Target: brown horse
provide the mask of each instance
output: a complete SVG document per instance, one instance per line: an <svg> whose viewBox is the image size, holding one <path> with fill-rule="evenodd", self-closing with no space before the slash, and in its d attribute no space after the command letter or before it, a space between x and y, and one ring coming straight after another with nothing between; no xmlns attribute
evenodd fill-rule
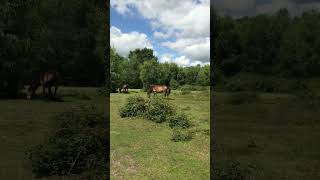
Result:
<svg viewBox="0 0 320 180"><path fill-rule="evenodd" d="M27 99L30 99L35 95L36 91L40 85L42 85L43 91L43 95L47 96L46 91L46 89L48 89L48 93L50 97L52 97L52 93L51 88L54 87L54 92L53 96L56 96L57 91L58 87L59 79L59 75L57 72L53 71L49 71L42 74L41 74L39 79L33 79L27 89Z"/></svg>
<svg viewBox="0 0 320 180"><path fill-rule="evenodd" d="M119 92L122 93L123 92L124 93L128 93L129 84L128 86L128 84L124 84L123 86L119 88Z"/></svg>
<svg viewBox="0 0 320 180"><path fill-rule="evenodd" d="M150 86L147 92L148 97L150 97L151 92L152 93L156 94L157 93L164 93L165 96L169 96L169 95L171 92L171 90L169 86L165 85L150 85Z"/></svg>

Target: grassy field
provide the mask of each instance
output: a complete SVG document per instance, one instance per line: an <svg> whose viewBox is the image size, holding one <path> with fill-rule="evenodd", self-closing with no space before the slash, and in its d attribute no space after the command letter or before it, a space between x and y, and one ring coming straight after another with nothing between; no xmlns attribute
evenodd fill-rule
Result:
<svg viewBox="0 0 320 180"><path fill-rule="evenodd" d="M117 93L111 94L111 135L110 139L111 143L111 179L140 179L138 180L148 179L209 179L209 169L210 163L209 159L210 141L209 135L210 107L210 96L208 92L193 91L191 94L181 95L180 91L173 91L169 97L168 101L176 106L177 109L187 114L194 126L190 129L193 133L193 139L188 142L174 142L170 140L172 131L169 127L167 123L158 124L148 120L139 118L121 118L119 115L119 109L126 101L129 96L139 95L146 98L146 93L139 90L133 90L129 89L130 94L121 94Z"/></svg>
<svg viewBox="0 0 320 180"><path fill-rule="evenodd" d="M216 167L222 166L222 162L230 160L239 162L242 167L252 166L253 170L252 179L267 180L273 179L292 180L312 180L320 179L320 146L319 142L320 134L320 110L319 106L313 107L308 105L309 100L298 99L294 96L289 94L281 94L259 93L256 100L238 105L230 103L232 98L233 93L225 92L214 92L215 113L214 114L216 125L217 151L215 155L215 161Z"/></svg>
<svg viewBox="0 0 320 180"><path fill-rule="evenodd" d="M54 123L53 117L57 114L66 110L71 106L83 103L92 103L96 104L98 108L105 109L105 99L96 93L96 88L65 88L67 87L59 89L59 94L62 98L62 102L57 102L47 101L39 98L32 100L16 99L12 100L8 99L0 99L0 175L0 179L21 180L25 180L34 179L32 174L30 165L25 153L27 149L42 142L52 130ZM42 180L72 179L64 177L50 177L48 178L42 178Z"/></svg>

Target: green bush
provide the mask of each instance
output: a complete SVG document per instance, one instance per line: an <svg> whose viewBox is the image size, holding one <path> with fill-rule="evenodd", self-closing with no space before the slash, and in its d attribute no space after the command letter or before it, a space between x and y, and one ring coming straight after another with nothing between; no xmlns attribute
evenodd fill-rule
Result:
<svg viewBox="0 0 320 180"><path fill-rule="evenodd" d="M121 117L130 117L141 116L149 120L153 121L157 123L161 123L169 120L169 126L173 128L172 141L186 141L191 140L192 136L189 131L184 131L185 129L190 127L191 125L186 115L184 114L176 114L174 107L170 105L168 101L162 98L154 98L146 100L141 97L134 96L128 98L127 103L122 107L121 107L119 112Z"/></svg>
<svg viewBox="0 0 320 180"><path fill-rule="evenodd" d="M132 96L127 99L127 103L123 106L120 108L119 112L121 117L132 117L139 116L144 114L146 110L146 102L144 98L139 96Z"/></svg>
<svg viewBox="0 0 320 180"><path fill-rule="evenodd" d="M235 92L230 95L228 99L228 103L235 105L238 105L246 103L250 103L258 101L258 95L256 93L252 92Z"/></svg>
<svg viewBox="0 0 320 180"><path fill-rule="evenodd" d="M189 128L191 126L190 122L187 117L186 115L181 113L181 114L174 115L169 117L168 120L169 118L169 126L172 128L184 128L182 129Z"/></svg>
<svg viewBox="0 0 320 180"><path fill-rule="evenodd" d="M29 150L27 153L31 163L33 173L38 177L57 175L66 175L87 173L88 178L99 177L107 178L105 170L107 162L107 157L104 155L108 148L108 139L106 136L106 129L107 125L103 113L97 110L95 106L81 106L60 114L56 118L56 128L53 134L42 144L36 146Z"/></svg>
<svg viewBox="0 0 320 180"><path fill-rule="evenodd" d="M183 129L178 128L174 128L172 134L171 140L175 142L184 141L190 141L192 139L192 135L190 131Z"/></svg>
<svg viewBox="0 0 320 180"><path fill-rule="evenodd" d="M254 178L253 177L253 173L254 167L250 166L244 166L239 163L240 162L231 161L227 161L227 162L223 164L221 163L216 163L216 165L214 169L213 176L214 176L216 180L237 180L256 179Z"/></svg>
<svg viewBox="0 0 320 180"><path fill-rule="evenodd" d="M154 98L150 100L149 100L146 105L146 110L144 114L145 118L152 121L159 123L166 121L168 117L174 114L174 109L169 103L169 102L161 98Z"/></svg>
<svg viewBox="0 0 320 180"><path fill-rule="evenodd" d="M126 104L120 108L119 113L121 117L129 117L142 116L149 120L151 120L160 123L166 121L168 117L174 114L174 108L165 100L161 98L154 98L147 100L146 100L142 97L136 96L132 96L134 97L129 97Z"/></svg>

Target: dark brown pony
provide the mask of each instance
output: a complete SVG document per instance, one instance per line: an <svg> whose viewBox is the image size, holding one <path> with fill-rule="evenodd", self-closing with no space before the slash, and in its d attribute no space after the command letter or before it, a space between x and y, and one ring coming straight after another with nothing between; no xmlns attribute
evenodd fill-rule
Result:
<svg viewBox="0 0 320 180"><path fill-rule="evenodd" d="M123 86L119 88L119 92L122 93L123 92L124 93L128 93L129 84L128 86L128 84L124 84Z"/></svg>
<svg viewBox="0 0 320 180"><path fill-rule="evenodd" d="M49 71L42 74L41 74L39 79L33 79L27 89L27 98L30 99L34 96L39 86L42 86L43 90L43 95L46 96L47 96L46 89L48 89L48 95L51 97L57 96L56 95L58 89L59 79L59 75L57 72L53 71ZM52 92L51 88L54 87L54 94L52 94Z"/></svg>
<svg viewBox="0 0 320 180"><path fill-rule="evenodd" d="M164 93L165 96L169 96L169 95L171 92L171 90L169 86L165 85L150 85L148 90L147 93L147 94L149 98L151 93L157 94L155 93Z"/></svg>

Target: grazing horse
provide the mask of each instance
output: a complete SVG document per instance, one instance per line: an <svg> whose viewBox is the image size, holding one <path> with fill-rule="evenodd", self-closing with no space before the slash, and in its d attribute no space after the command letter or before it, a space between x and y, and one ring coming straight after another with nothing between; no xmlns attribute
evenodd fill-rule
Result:
<svg viewBox="0 0 320 180"><path fill-rule="evenodd" d="M128 84L124 84L123 86L119 88L119 92L122 93L123 92L124 93L128 93L129 84L128 86Z"/></svg>
<svg viewBox="0 0 320 180"><path fill-rule="evenodd" d="M54 87L54 92L53 96L56 96L57 91L58 87L59 79L59 75L57 72L53 71L49 71L40 75L40 79L33 79L30 84L27 90L27 99L31 99L35 94L36 91L40 85L42 86L43 90L43 95L47 96L46 95L46 89L48 89L48 93L50 97L52 97L52 93L51 88Z"/></svg>
<svg viewBox="0 0 320 180"><path fill-rule="evenodd" d="M148 97L150 97L151 92L152 93L156 94L157 93L164 93L165 96L169 96L169 95L171 92L171 90L169 86L165 85L150 85L150 86L147 92Z"/></svg>

